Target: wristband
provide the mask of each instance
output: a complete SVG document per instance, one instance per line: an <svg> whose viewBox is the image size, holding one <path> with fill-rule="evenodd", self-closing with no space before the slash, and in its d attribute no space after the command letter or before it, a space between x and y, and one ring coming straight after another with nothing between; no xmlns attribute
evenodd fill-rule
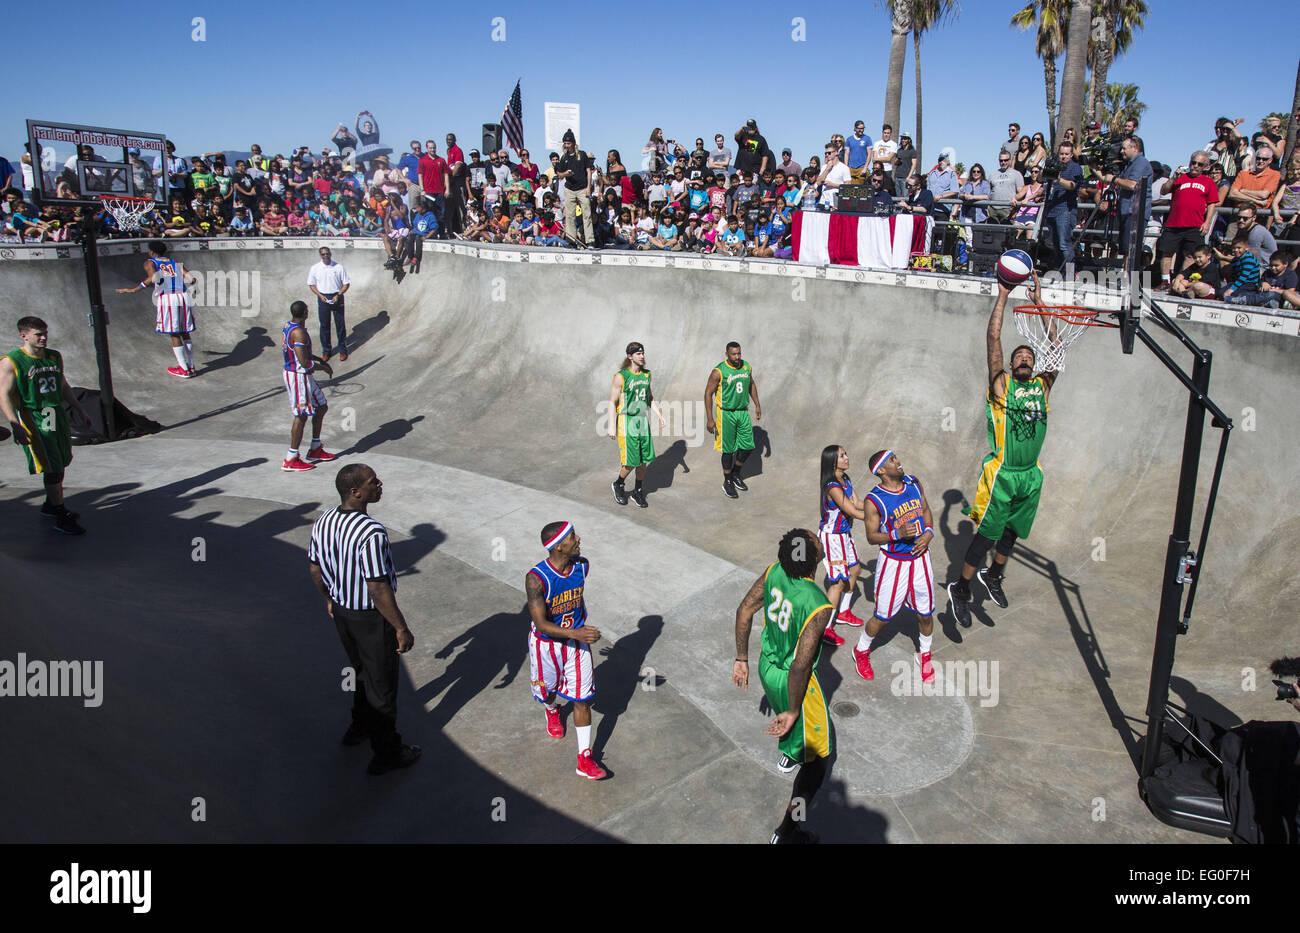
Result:
<svg viewBox="0 0 1300 933"><path fill-rule="evenodd" d="M737 662L745 663L747 664L748 663L748 659L744 659L736 658L734 660Z"/></svg>
<svg viewBox="0 0 1300 933"><path fill-rule="evenodd" d="M924 526L919 534L924 534L929 533L933 536L934 532L932 527L928 526Z"/></svg>

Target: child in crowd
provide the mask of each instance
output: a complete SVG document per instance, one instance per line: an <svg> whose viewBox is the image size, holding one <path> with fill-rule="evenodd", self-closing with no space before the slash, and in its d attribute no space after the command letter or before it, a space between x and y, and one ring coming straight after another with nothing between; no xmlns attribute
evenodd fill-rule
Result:
<svg viewBox="0 0 1300 933"><path fill-rule="evenodd" d="M1262 271L1258 261L1250 250L1249 237L1239 234L1232 242L1233 258L1230 263L1225 278L1227 285L1223 292L1223 300L1233 303L1246 303L1252 300L1248 297L1258 294L1262 276ZM1236 301L1235 298L1246 298L1248 301Z"/></svg>
<svg viewBox="0 0 1300 933"><path fill-rule="evenodd" d="M549 210L543 213L537 234L534 242L543 246L561 246L565 245L561 237L563 228L556 218L555 213Z"/></svg>
<svg viewBox="0 0 1300 933"><path fill-rule="evenodd" d="M1190 297L1206 299L1215 299L1222 288L1222 278L1218 263L1214 261L1213 251L1208 245L1200 245L1195 249L1182 269L1174 278L1169 292L1176 297Z"/></svg>

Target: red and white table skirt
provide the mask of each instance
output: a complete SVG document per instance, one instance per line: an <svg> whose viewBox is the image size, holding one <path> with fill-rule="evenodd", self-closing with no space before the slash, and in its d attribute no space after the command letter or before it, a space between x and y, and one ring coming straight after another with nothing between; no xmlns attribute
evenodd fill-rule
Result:
<svg viewBox="0 0 1300 933"><path fill-rule="evenodd" d="M793 258L797 261L817 265L833 264L876 268L905 269L912 254L929 253L933 221L931 217L906 214L885 217L859 216L844 214L796 211L793 216L792 233Z"/></svg>

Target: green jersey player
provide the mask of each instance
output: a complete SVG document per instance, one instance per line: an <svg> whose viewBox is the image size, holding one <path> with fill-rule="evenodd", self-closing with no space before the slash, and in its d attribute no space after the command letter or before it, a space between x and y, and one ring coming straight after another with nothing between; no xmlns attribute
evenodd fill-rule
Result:
<svg viewBox="0 0 1300 933"><path fill-rule="evenodd" d="M82 424L90 421L64 378L62 358L58 352L48 348L48 325L37 317L23 317L17 323L21 346L0 359L0 409L9 423L14 442L24 448L30 473L43 476L47 498L41 509L43 515L54 518L56 531L73 535L84 534L85 530L77 522L77 515L64 506L62 485L66 468L72 459L70 427L64 404Z"/></svg>
<svg viewBox="0 0 1300 933"><path fill-rule="evenodd" d="M822 555L817 538L806 529L793 529L784 535L778 547L778 559L755 581L737 609L735 624L735 656L731 682L747 691L750 671L749 638L753 615L761 609L764 613L759 674L768 701L776 715L766 731L780 738L778 768L785 773L799 769L784 819L771 838L772 843L816 842L816 836L795 826L825 779L833 743L827 700L814 671L820 654L822 632L830 622L832 607L812 578Z"/></svg>
<svg viewBox="0 0 1300 933"><path fill-rule="evenodd" d="M726 344L725 359L711 370L705 393L705 408L708 431L715 435L715 449L721 453L724 494L733 499L738 498L736 490L747 490L741 474L745 461L754 449L753 429L749 413L750 398L755 405L754 420L761 419L761 408L750 364L742 358L740 344L734 341Z"/></svg>
<svg viewBox="0 0 1300 933"><path fill-rule="evenodd" d="M654 402L650 384L651 374L645 366L645 350L641 342L633 341L627 345L624 360L612 383L609 402L614 419L608 436L618 441L620 457L620 472L612 487L616 504L625 505L630 495L624 489L625 478L635 469L636 473L636 486L630 497L641 508L648 507L643 486L646 467L655 457L649 414L655 414L662 429L666 422Z"/></svg>

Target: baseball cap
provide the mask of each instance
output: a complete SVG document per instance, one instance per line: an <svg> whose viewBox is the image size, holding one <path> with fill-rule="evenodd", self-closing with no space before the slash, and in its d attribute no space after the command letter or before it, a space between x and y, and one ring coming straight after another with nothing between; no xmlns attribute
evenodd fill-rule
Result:
<svg viewBox="0 0 1300 933"><path fill-rule="evenodd" d="M792 150L789 148L783 148L781 155L792 155Z"/></svg>
<svg viewBox="0 0 1300 933"><path fill-rule="evenodd" d="M699 214L696 212L691 212L688 219L693 220L699 219Z"/></svg>

